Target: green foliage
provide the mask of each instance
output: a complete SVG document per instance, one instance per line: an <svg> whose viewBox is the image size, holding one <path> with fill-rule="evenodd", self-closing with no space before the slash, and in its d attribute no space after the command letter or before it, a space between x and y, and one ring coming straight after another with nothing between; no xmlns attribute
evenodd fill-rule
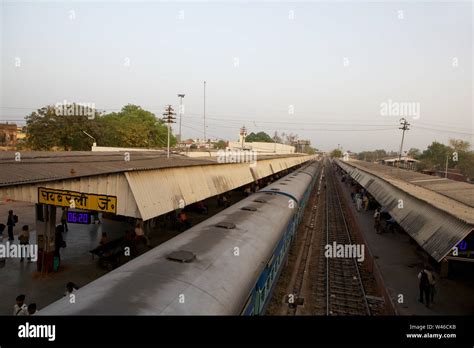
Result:
<svg viewBox="0 0 474 348"><path fill-rule="evenodd" d="M262 131L263 132L253 133L253 132L248 135L247 136L245 139L246 142L274 142L274 140L266 133Z"/></svg>
<svg viewBox="0 0 474 348"><path fill-rule="evenodd" d="M410 157L415 159L419 159L421 155L421 151L419 149L415 148L410 148L407 154Z"/></svg>
<svg viewBox="0 0 474 348"><path fill-rule="evenodd" d="M384 150L382 149L378 149L380 150L369 151L365 151L358 153L357 158L360 160L368 161L369 162L373 162L388 156L390 155Z"/></svg>
<svg viewBox="0 0 474 348"><path fill-rule="evenodd" d="M227 145L227 142L223 140L219 140L215 145L216 148L219 149L225 149Z"/></svg>
<svg viewBox="0 0 474 348"><path fill-rule="evenodd" d="M330 156L334 158L341 158L343 155L342 151L339 149L335 149L331 151Z"/></svg>
<svg viewBox="0 0 474 348"><path fill-rule="evenodd" d="M122 147L141 147L146 148L167 147L167 126L162 120L157 120L154 114L135 105L125 105L120 112L101 115L96 111L94 118L90 119L86 116L66 115L58 115L53 106L47 106L40 109L26 117L27 129L27 146L34 150L50 150L56 148L63 150L90 150L93 141L82 132L85 131L95 138L99 146ZM176 138L171 134L170 139L171 146L176 145Z"/></svg>
<svg viewBox="0 0 474 348"><path fill-rule="evenodd" d="M121 111L117 113L112 113L102 116L99 120L101 128L101 135L98 140L98 144L102 146L150 148L163 147L167 147L167 125L161 120L157 120L154 114L143 109L139 106L129 104L123 107ZM171 134L170 139L170 146L176 145L176 137Z"/></svg>
<svg viewBox="0 0 474 348"><path fill-rule="evenodd" d="M26 145L33 150L49 150L56 147L62 150L89 150L93 141L82 132L86 131L94 137L98 137L97 126L97 119L99 115L97 112L94 119L90 119L86 116L66 115L58 115L53 106L46 106L32 113L26 117L27 131L27 136Z"/></svg>
<svg viewBox="0 0 474 348"><path fill-rule="evenodd" d="M459 169L462 174L470 178L474 178L474 151L469 151L470 143L466 141L455 139L451 139L449 140L451 147L435 141L419 156L420 162L418 167L420 170L425 169L444 170L446 165L446 161L448 158L448 168L454 168ZM454 160L454 153L457 152L457 161Z"/></svg>
<svg viewBox="0 0 474 348"><path fill-rule="evenodd" d="M419 157L422 163L422 166L428 168L433 169L437 169L444 168L446 161L447 156L453 152L453 149L441 143L435 141L424 150L420 157ZM453 164L452 160L450 164L449 162L449 167L453 168Z"/></svg>

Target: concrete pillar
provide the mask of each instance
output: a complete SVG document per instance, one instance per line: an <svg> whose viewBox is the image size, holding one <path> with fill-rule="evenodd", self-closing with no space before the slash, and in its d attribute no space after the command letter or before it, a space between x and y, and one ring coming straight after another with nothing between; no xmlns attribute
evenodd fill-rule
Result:
<svg viewBox="0 0 474 348"><path fill-rule="evenodd" d="M36 234L38 249L39 249L37 265L37 270L51 272L53 271L53 264L55 245L56 212L56 207L54 206L40 204L36 204Z"/></svg>

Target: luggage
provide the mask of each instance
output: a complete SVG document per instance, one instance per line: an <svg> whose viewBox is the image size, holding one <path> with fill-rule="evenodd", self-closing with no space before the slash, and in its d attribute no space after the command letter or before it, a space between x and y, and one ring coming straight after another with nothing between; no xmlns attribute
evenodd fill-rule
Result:
<svg viewBox="0 0 474 348"><path fill-rule="evenodd" d="M55 272L58 271L60 262L59 257L55 256L53 260L53 269Z"/></svg>

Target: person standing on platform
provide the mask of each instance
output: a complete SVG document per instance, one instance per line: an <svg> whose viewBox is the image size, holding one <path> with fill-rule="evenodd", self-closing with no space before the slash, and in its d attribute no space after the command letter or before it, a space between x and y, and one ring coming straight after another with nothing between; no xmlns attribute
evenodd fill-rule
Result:
<svg viewBox="0 0 474 348"><path fill-rule="evenodd" d="M426 303L426 307L429 307L430 303L430 282L431 274L427 268L426 266L418 275L419 283L420 299L418 300L422 303L424 303L423 297L424 298L425 298Z"/></svg>
<svg viewBox="0 0 474 348"><path fill-rule="evenodd" d="M381 226L381 224L380 211L378 207L375 211L374 216L374 227L376 231L377 234L380 234Z"/></svg>
<svg viewBox="0 0 474 348"><path fill-rule="evenodd" d="M63 227L64 232L68 232L67 217L68 210L64 207L62 208L61 223Z"/></svg>
<svg viewBox="0 0 474 348"><path fill-rule="evenodd" d="M13 315L16 316L27 316L28 314L28 306L24 303L25 299L26 296L22 294L23 295L18 295L16 298L16 303L14 306Z"/></svg>
<svg viewBox="0 0 474 348"><path fill-rule="evenodd" d="M7 221L8 233L8 237L9 241L13 241L14 240L13 229L17 221L15 221L15 215L13 214L13 210L9 210L8 215Z"/></svg>
<svg viewBox="0 0 474 348"><path fill-rule="evenodd" d="M436 293L436 286L435 288L436 283L436 279L435 277L433 268L430 266L428 266L428 269L430 273L431 277L429 277L430 289L430 297L431 303L434 303L434 296Z"/></svg>
<svg viewBox="0 0 474 348"><path fill-rule="evenodd" d="M63 229L61 225L57 225L56 227L55 236L55 246L54 257L57 257L57 268L58 270L61 262L60 249L66 247L66 243L63 238L62 233Z"/></svg>
<svg viewBox="0 0 474 348"><path fill-rule="evenodd" d="M366 211L368 210L369 200L366 194L363 197L363 202L364 210Z"/></svg>
<svg viewBox="0 0 474 348"><path fill-rule="evenodd" d="M359 213L362 208L362 199L360 193L357 193L356 196L356 208Z"/></svg>
<svg viewBox="0 0 474 348"><path fill-rule="evenodd" d="M22 248L22 251L26 252L27 252L27 246L29 245L29 241L30 235L28 225L24 225L20 234L18 237L20 246L21 245L26 247ZM24 258L25 255L21 251L21 257L20 262L23 262ZM28 263L30 263L32 262L30 256L27 257Z"/></svg>

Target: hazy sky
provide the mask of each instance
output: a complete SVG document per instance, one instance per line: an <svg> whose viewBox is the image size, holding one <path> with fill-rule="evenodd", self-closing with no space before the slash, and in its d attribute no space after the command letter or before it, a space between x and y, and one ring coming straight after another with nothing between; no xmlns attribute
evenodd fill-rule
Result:
<svg viewBox="0 0 474 348"><path fill-rule="evenodd" d="M413 108L407 119L412 125L406 136L405 149L412 147L424 148L434 140L445 142L452 136L474 142L473 97L473 6L471 2L278 2L217 1L213 2L107 1L5 1L1 2L1 62L0 121L18 120L37 108L65 100L95 104L98 109L114 111L131 102L161 115L166 104L178 105L177 93L184 93L183 137L201 137L203 132L203 80L207 81L206 97L207 132L209 137L236 139L240 127L244 125L251 131L298 133L300 139L309 139L315 147L326 150L340 146L355 151L379 148L398 150L401 134L395 107L408 102ZM391 102L389 114L382 115L382 104Z"/></svg>

